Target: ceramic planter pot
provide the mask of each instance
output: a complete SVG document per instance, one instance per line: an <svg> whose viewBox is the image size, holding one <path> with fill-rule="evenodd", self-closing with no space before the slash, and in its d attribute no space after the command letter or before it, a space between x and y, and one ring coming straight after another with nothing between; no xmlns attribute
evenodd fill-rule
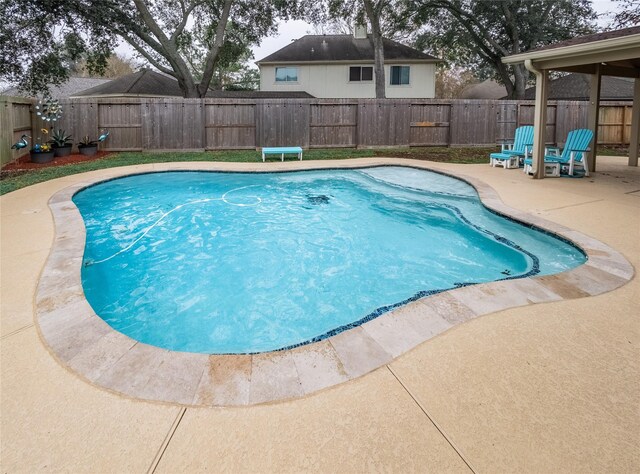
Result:
<svg viewBox="0 0 640 474"><path fill-rule="evenodd" d="M30 154L31 158L31 162L36 163L46 163L52 161L54 158L54 151L44 152L37 152L31 151Z"/></svg>
<svg viewBox="0 0 640 474"><path fill-rule="evenodd" d="M63 157L71 155L72 149L72 145L67 145L69 146L59 147L54 147L54 156L57 157Z"/></svg>
<svg viewBox="0 0 640 474"><path fill-rule="evenodd" d="M87 156L92 156L96 154L98 149L97 145L93 146L79 146L79 150L80 154Z"/></svg>

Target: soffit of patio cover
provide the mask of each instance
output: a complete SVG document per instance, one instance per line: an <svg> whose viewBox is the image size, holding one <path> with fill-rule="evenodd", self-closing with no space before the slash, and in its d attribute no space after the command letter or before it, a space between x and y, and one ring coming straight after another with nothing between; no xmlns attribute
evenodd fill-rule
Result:
<svg viewBox="0 0 640 474"><path fill-rule="evenodd" d="M519 54L504 57L502 61L507 64L520 63L530 59L538 69L552 69L570 72L595 73L597 64L601 65L600 74L624 77L640 77L640 25L629 28L579 37Z"/></svg>

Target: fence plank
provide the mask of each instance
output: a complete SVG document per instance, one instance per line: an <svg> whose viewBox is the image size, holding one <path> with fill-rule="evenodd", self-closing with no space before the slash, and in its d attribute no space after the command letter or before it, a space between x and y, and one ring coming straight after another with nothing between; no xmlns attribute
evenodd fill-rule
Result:
<svg viewBox="0 0 640 474"><path fill-rule="evenodd" d="M32 100L16 97L2 96L0 99L0 165L3 165L19 158L29 153L29 147L19 150L11 149L11 146L19 140L23 134L31 136L33 135L31 120L31 112ZM29 145L33 145L33 138L28 138Z"/></svg>
<svg viewBox="0 0 640 474"><path fill-rule="evenodd" d="M496 139L500 141L514 138L515 130L518 125L518 101L502 101L496 104Z"/></svg>
<svg viewBox="0 0 640 474"><path fill-rule="evenodd" d="M568 133L572 130L580 128L585 128L587 125L588 102L568 101L558 101L556 108L557 115L556 134L556 142L559 144L563 144L566 140Z"/></svg>
<svg viewBox="0 0 640 474"><path fill-rule="evenodd" d="M242 103L224 102L210 103L206 102L205 109L206 145L206 149L255 149L256 145L255 136L256 136L255 103Z"/></svg>
<svg viewBox="0 0 640 474"><path fill-rule="evenodd" d="M256 135L256 147L291 146L300 146L308 149L310 142L310 100L300 100L282 99L280 100L271 100L260 102L256 109L259 118L256 122L257 126Z"/></svg>
<svg viewBox="0 0 640 474"><path fill-rule="evenodd" d="M411 118L409 111L410 101L401 102L396 100L363 99L359 102L358 113L358 147L410 146L410 126Z"/></svg>
<svg viewBox="0 0 640 474"><path fill-rule="evenodd" d="M98 103L98 123L96 135L100 129L104 129L108 126L112 127L110 133L108 140L103 145L105 150L113 151L126 150L143 150L142 133L142 101L132 102L128 100L115 101L107 103ZM158 124L161 130L163 124ZM168 114L162 113L163 116Z"/></svg>
<svg viewBox="0 0 640 474"><path fill-rule="evenodd" d="M309 146L313 148L338 147L355 147L357 143L357 103L331 103L329 104L319 103L310 105L310 142Z"/></svg>
<svg viewBox="0 0 640 474"><path fill-rule="evenodd" d="M449 137L451 110L451 104L447 103L439 103L435 104L425 103L411 103L410 140L410 146L417 146L432 145L445 146L449 144Z"/></svg>

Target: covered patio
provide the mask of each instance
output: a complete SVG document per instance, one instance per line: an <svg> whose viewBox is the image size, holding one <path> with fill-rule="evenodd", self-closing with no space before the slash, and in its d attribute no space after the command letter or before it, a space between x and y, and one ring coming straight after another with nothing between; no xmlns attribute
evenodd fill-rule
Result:
<svg viewBox="0 0 640 474"><path fill-rule="evenodd" d="M637 167L640 135L640 25L629 28L579 37L519 54L504 57L503 62L507 64L524 64L527 69L535 74L536 80L533 156L533 179L544 179L544 162L546 139L545 134L547 118L548 79L550 71L558 71L591 74L590 103L587 128L591 129L594 137L588 159L588 171L596 171L596 163L599 117L600 87L602 75L634 78L634 91L628 165Z"/></svg>

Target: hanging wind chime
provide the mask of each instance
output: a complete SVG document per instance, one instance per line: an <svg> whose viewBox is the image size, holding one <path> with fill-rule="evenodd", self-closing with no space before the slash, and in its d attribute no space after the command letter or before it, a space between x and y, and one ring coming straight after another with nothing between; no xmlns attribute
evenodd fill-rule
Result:
<svg viewBox="0 0 640 474"><path fill-rule="evenodd" d="M51 123L50 127L53 131L53 122L57 121L62 115L62 108L60 104L58 99L54 99L48 96L38 101L40 102L35 106L36 115L40 117L43 121Z"/></svg>

